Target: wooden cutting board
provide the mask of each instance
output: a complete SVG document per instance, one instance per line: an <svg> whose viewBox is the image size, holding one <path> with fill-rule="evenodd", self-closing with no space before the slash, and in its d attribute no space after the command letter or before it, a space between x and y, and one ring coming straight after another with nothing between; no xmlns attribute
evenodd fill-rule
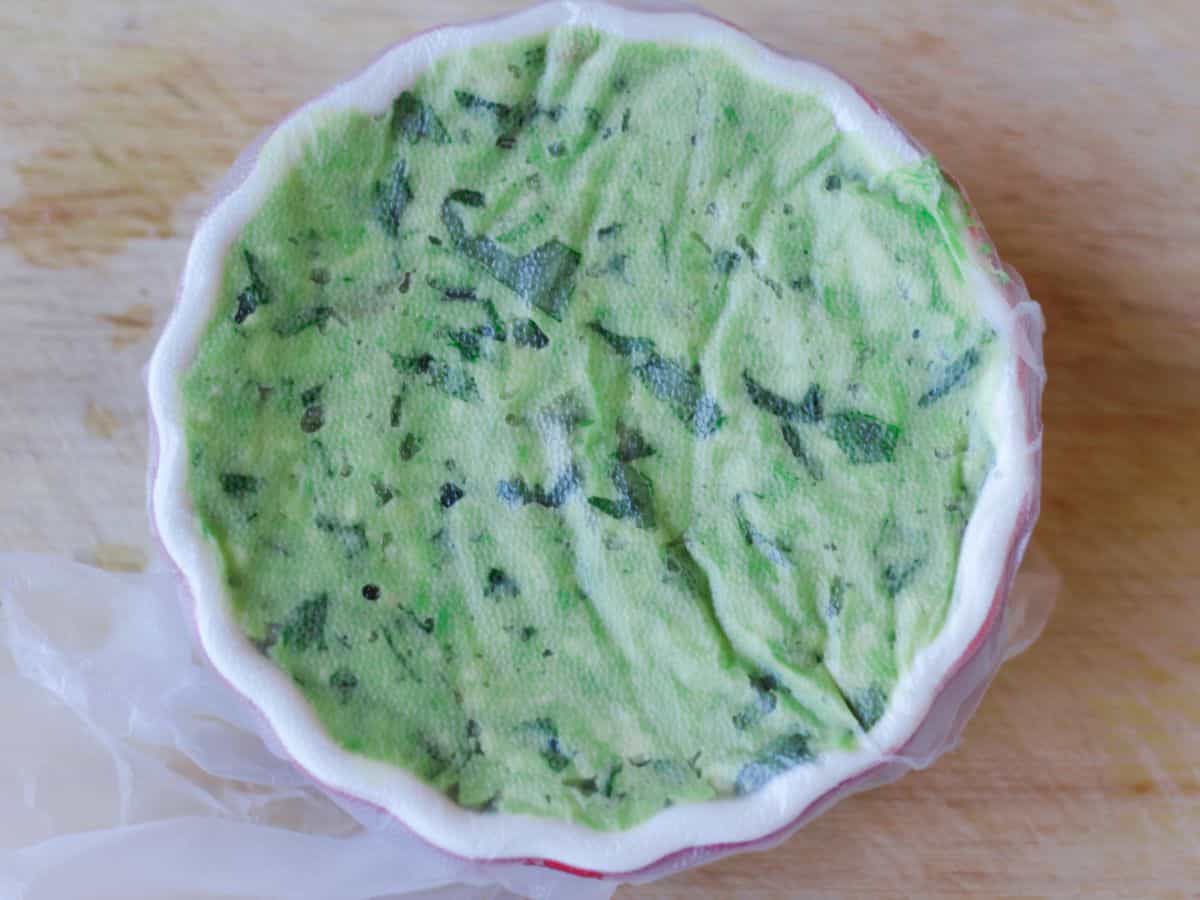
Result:
<svg viewBox="0 0 1200 900"><path fill-rule="evenodd" d="M868 89L967 185L1005 258L1022 271L1048 318L1044 512L1035 544L1061 577L1056 614L1040 643L1001 673L958 749L928 771L844 803L770 854L737 857L649 886L622 889L624 897L1043 896L1200 897L1200 5L1195 1L1039 0L1001 5L919 0L712 0L710 8L779 48L824 61ZM119 569L144 567L150 548L143 502L146 422L140 372L170 305L190 232L209 190L240 149L265 125L370 60L384 46L427 26L515 8L492 0L310 3L54 1L0 8L0 547L55 552Z"/></svg>

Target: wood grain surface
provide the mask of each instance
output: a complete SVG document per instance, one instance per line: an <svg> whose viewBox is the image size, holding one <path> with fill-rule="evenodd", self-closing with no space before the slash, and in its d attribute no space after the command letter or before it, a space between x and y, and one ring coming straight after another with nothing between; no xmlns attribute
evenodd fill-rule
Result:
<svg viewBox="0 0 1200 900"><path fill-rule="evenodd" d="M782 49L826 62L870 91L966 185L1005 258L1022 272L1048 319L1044 510L1034 542L1061 576L1057 610L1041 642L1002 671L956 752L895 785L851 799L770 853L732 858L652 885L622 888L621 897L1200 896L1200 3L1043 0L975 5L948 0L711 0L708 8ZM0 548L48 551L114 568L139 569L151 553L144 506L146 407L140 372L170 306L192 228L219 176L259 130L417 29L516 7L492 0L291 2L46 1L0 8Z"/></svg>

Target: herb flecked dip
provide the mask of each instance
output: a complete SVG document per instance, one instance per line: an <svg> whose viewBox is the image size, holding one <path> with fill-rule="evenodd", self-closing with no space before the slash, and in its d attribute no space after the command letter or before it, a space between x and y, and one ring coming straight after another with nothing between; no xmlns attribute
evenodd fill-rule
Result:
<svg viewBox="0 0 1200 900"><path fill-rule="evenodd" d="M885 172L817 97L793 94L750 76L718 50L625 41L593 30L562 27L538 38L447 53L380 115L340 112L319 118L300 161L286 173L228 251L216 309L184 381L190 492L199 521L221 557L236 618L247 636L294 681L344 748L409 770L465 807L559 817L602 829L628 828L666 806L753 791L778 774L833 750L854 748L887 709L896 680L939 632L951 601L961 537L991 458L981 418L1005 348L984 319L967 283L961 203L932 160Z"/></svg>

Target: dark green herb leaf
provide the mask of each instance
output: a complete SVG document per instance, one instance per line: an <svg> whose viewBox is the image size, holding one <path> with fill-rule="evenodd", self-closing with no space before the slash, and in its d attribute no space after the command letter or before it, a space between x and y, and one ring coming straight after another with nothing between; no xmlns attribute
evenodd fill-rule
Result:
<svg viewBox="0 0 1200 900"><path fill-rule="evenodd" d="M465 402L475 402L479 400L478 388L474 379L466 372L441 361L429 354L407 357L393 354L393 363L395 368L402 373L423 376L427 385Z"/></svg>
<svg viewBox="0 0 1200 900"><path fill-rule="evenodd" d="M399 427L401 423L405 396L403 392L394 395L391 406L389 419L391 428Z"/></svg>
<svg viewBox="0 0 1200 900"><path fill-rule="evenodd" d="M488 100L468 91L462 90L454 90L454 96L460 107L469 111L480 111L494 116L499 124L503 125L513 116L514 108L505 104Z"/></svg>
<svg viewBox="0 0 1200 900"><path fill-rule="evenodd" d="M392 135L403 135L411 145L427 138L436 144L447 144L451 142L449 134L430 106L426 104L409 91L403 91L393 104Z"/></svg>
<svg viewBox="0 0 1200 900"><path fill-rule="evenodd" d="M921 532L904 526L889 514L882 522L880 534L872 550L875 559L879 567L880 585L889 598L894 598L911 583L924 564L927 553L927 537Z"/></svg>
<svg viewBox="0 0 1200 900"><path fill-rule="evenodd" d="M787 421L797 421L812 424L821 422L824 416L822 392L819 386L815 383L810 386L802 400L798 403L789 400L767 389L750 375L748 370L743 370L743 381L752 402L756 406Z"/></svg>
<svg viewBox="0 0 1200 900"><path fill-rule="evenodd" d="M300 397L301 405L308 406L318 403L323 393L324 385L318 384L302 392Z"/></svg>
<svg viewBox="0 0 1200 900"><path fill-rule="evenodd" d="M582 484L582 476L577 466L573 465L558 477L548 493L540 483L531 490L521 476L505 481L501 481L497 487L497 495L504 502L512 506L534 504L547 508L559 508Z"/></svg>
<svg viewBox="0 0 1200 900"><path fill-rule="evenodd" d="M791 564L790 556L792 549L788 544L772 539L760 531L749 519L743 510L741 496L735 497L736 519L740 531L747 544L754 547L774 565L788 568Z"/></svg>
<svg viewBox="0 0 1200 900"><path fill-rule="evenodd" d="M821 461L810 453L799 434L789 422L784 422L781 427L782 435L786 444L793 455L802 465L813 481L821 481L824 477L824 470Z"/></svg>
<svg viewBox="0 0 1200 900"><path fill-rule="evenodd" d="M618 236L623 229L623 225L619 223L613 223L597 230L597 237L601 239L606 239Z"/></svg>
<svg viewBox="0 0 1200 900"><path fill-rule="evenodd" d="M325 516L317 516L314 523L318 529L335 537L341 544L347 558L351 558L368 549L368 542L363 523L344 524Z"/></svg>
<svg viewBox="0 0 1200 900"><path fill-rule="evenodd" d="M607 329L598 322L591 322L588 327L597 334L617 353L627 358L632 370L656 398L669 404L673 412L697 437L704 438L714 433L723 424L724 416L715 399L704 392L698 371L690 372L678 364L659 355L652 340L621 335Z"/></svg>
<svg viewBox="0 0 1200 900"><path fill-rule="evenodd" d="M773 712L777 704L777 699L775 693L764 691L756 693L755 700L733 715L732 719L734 727L740 731L745 731L755 726L766 716Z"/></svg>
<svg viewBox="0 0 1200 900"><path fill-rule="evenodd" d="M330 686L334 691L340 703L345 704L351 699L358 685L358 678L348 669L343 667L334 671L331 675L329 681Z"/></svg>
<svg viewBox="0 0 1200 900"><path fill-rule="evenodd" d="M444 509L448 509L454 506L464 495L464 491L457 485L451 482L446 482L441 486L439 494L439 500L440 506Z"/></svg>
<svg viewBox="0 0 1200 900"><path fill-rule="evenodd" d="M322 428L324 423L324 410L322 405L318 404L314 404L306 408L303 413L300 422L301 429L306 433L314 433Z"/></svg>
<svg viewBox="0 0 1200 900"><path fill-rule="evenodd" d="M723 250L714 254L713 259L713 265L717 272L726 276L730 275L736 268L741 259L741 255L735 251Z"/></svg>
<svg viewBox="0 0 1200 900"><path fill-rule="evenodd" d="M377 502L377 506L381 507L387 505L395 496L394 491L379 479L375 479L372 483Z"/></svg>
<svg viewBox="0 0 1200 900"><path fill-rule="evenodd" d="M899 427L882 421L868 414L851 410L834 413L830 419L830 433L834 440L853 464L866 464L892 461L900 432Z"/></svg>
<svg viewBox="0 0 1200 900"><path fill-rule="evenodd" d="M219 478L222 489L226 494L233 496L239 496L256 493L260 483L258 478L244 474L230 473L222 473Z"/></svg>
<svg viewBox="0 0 1200 900"><path fill-rule="evenodd" d="M914 559L902 562L889 562L882 567L882 584L887 595L891 598L896 597L911 581L921 568L924 561L920 559Z"/></svg>
<svg viewBox="0 0 1200 900"><path fill-rule="evenodd" d="M623 519L632 514L632 506L626 498L615 500L599 497L588 497L588 503L601 512L616 519Z"/></svg>
<svg viewBox="0 0 1200 900"><path fill-rule="evenodd" d="M532 319L522 319L514 322L512 326L514 338L517 345L523 347L530 347L534 349L541 349L547 346L549 342L549 338Z"/></svg>
<svg viewBox="0 0 1200 900"><path fill-rule="evenodd" d="M292 612L283 626L280 636L284 647L303 652L315 646L320 651L326 650L325 631L329 601L328 594L322 593L299 604Z"/></svg>
<svg viewBox="0 0 1200 900"><path fill-rule="evenodd" d="M471 362L478 360L480 353L480 342L479 335L472 331L458 330L450 332L448 336L451 344L457 349L464 360Z"/></svg>
<svg viewBox="0 0 1200 900"><path fill-rule="evenodd" d="M855 717L865 731L869 731L882 717L887 708L887 696L885 690L878 684L874 684L865 690L847 698L848 702Z"/></svg>
<svg viewBox="0 0 1200 900"><path fill-rule="evenodd" d="M599 497L588 497L589 504L603 513L617 519L634 518L639 528L655 528L656 522L653 505L653 483L644 475L627 463L618 462L612 467L611 476L619 498L615 500Z"/></svg>
<svg viewBox="0 0 1200 900"><path fill-rule="evenodd" d="M407 161L399 160L394 165L387 179L376 183L375 189L376 197L376 216L386 234L394 238L398 235L402 217L409 203L414 197L407 175Z"/></svg>
<svg viewBox="0 0 1200 900"><path fill-rule="evenodd" d="M407 432L401 443L399 453L401 460L405 461L409 461L420 451L422 444L422 439L413 433Z"/></svg>
<svg viewBox="0 0 1200 900"><path fill-rule="evenodd" d="M473 288L467 287L445 287L442 292L444 301L464 301L473 302L477 300L476 292Z"/></svg>
<svg viewBox="0 0 1200 900"><path fill-rule="evenodd" d="M485 596L492 596L513 597L519 595L520 591L519 586L516 581L503 570L494 566L489 570L484 591Z"/></svg>
<svg viewBox="0 0 1200 900"><path fill-rule="evenodd" d="M653 486L651 480L629 464L619 463L612 469L612 476L615 488L620 496L627 501L639 526L647 529L655 527L656 521L653 505Z"/></svg>
<svg viewBox="0 0 1200 900"><path fill-rule="evenodd" d="M549 492L544 492L540 485L535 486L532 501L541 506L548 508L556 508L562 505L582 484L582 475L578 467L573 464L556 479Z"/></svg>
<svg viewBox="0 0 1200 900"><path fill-rule="evenodd" d="M758 255L757 253L744 234L739 234L736 239L736 243L739 247L753 263L758 261Z"/></svg>
<svg viewBox="0 0 1200 900"><path fill-rule="evenodd" d="M270 304L271 298L261 275L257 257L247 249L243 247L243 257L247 267L249 278L249 284L237 296L237 309L234 316L234 324L241 324L261 305Z"/></svg>
<svg viewBox="0 0 1200 900"><path fill-rule="evenodd" d="M525 728L532 732L540 744L539 753L553 772L559 772L566 768L572 759L560 742L556 726L550 718L539 718L531 722L525 723Z"/></svg>
<svg viewBox="0 0 1200 900"><path fill-rule="evenodd" d="M525 51L524 58L526 67L534 69L543 69L546 63L547 49L544 45L534 47Z"/></svg>
<svg viewBox="0 0 1200 900"><path fill-rule="evenodd" d="M978 364L980 357L977 348L970 348L958 359L945 369L940 380L919 399L918 404L922 408L928 406L945 395L964 382L967 376Z"/></svg>
<svg viewBox="0 0 1200 900"><path fill-rule="evenodd" d="M524 479L518 476L516 478L499 482L497 486L497 495L500 500L511 506L527 504L530 500L530 495L528 487Z"/></svg>
<svg viewBox="0 0 1200 900"><path fill-rule="evenodd" d="M767 745L755 760L743 766L739 772L735 781L735 793L739 795L750 793L760 788L776 776L804 762L810 761L815 757L810 749L808 736L802 733L796 733L779 737Z"/></svg>
<svg viewBox="0 0 1200 900"><path fill-rule="evenodd" d="M622 421L618 420L617 425L618 442L617 457L621 462L627 463L656 454L655 448L648 443L638 429L626 426Z"/></svg>
<svg viewBox="0 0 1200 900"><path fill-rule="evenodd" d="M574 276L581 259L580 253L555 240L551 240L520 257L513 256L492 239L485 236L470 236L453 205L483 206L483 195L476 191L459 190L451 193L443 204L442 217L455 249L482 267L494 278L531 304L556 319L560 319L574 289Z"/></svg>

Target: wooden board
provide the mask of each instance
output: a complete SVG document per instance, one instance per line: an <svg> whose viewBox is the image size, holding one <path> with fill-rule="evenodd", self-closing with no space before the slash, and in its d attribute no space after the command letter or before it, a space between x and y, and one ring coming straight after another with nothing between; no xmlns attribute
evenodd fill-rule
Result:
<svg viewBox="0 0 1200 900"><path fill-rule="evenodd" d="M1035 541L1062 577L1057 612L1041 642L1001 673L959 749L925 773L845 803L769 854L734 858L620 896L645 898L1013 895L1200 896L1200 218L1200 6L1194 1L1041 0L987 5L938 0L769 0L753 3L713 0L710 8L781 48L826 62L867 88L968 186L1003 255L1023 272L1048 318L1044 513ZM120 568L140 568L150 552L144 507L145 405L139 373L170 305L191 229L210 189L241 147L283 113L364 64L388 43L431 25L515 7L490 0L314 3L302 9L285 2L58 2L0 7L0 474L0 547L47 551Z"/></svg>

